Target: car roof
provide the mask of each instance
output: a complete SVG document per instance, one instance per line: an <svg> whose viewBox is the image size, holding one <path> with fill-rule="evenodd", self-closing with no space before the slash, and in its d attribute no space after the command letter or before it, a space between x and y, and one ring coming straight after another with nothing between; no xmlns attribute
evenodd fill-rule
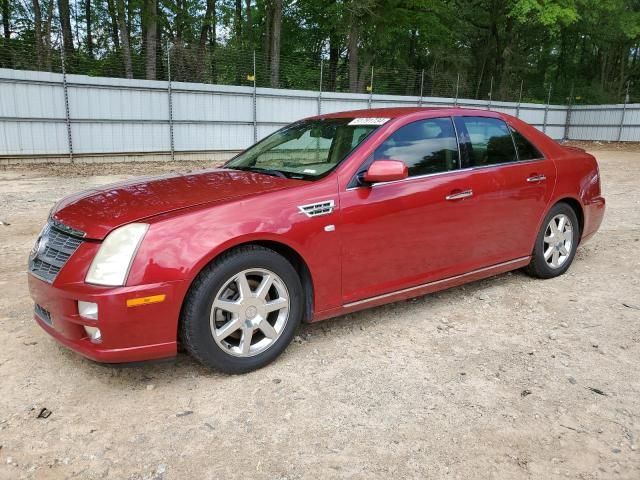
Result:
<svg viewBox="0 0 640 480"><path fill-rule="evenodd" d="M473 115L480 116L499 117L500 113L483 109L451 107L391 107L389 108L377 108L336 112L315 116L313 118L321 119L322 118L375 118L379 117L386 118L398 118L411 115L417 113L424 113L431 112L439 114L452 115Z"/></svg>

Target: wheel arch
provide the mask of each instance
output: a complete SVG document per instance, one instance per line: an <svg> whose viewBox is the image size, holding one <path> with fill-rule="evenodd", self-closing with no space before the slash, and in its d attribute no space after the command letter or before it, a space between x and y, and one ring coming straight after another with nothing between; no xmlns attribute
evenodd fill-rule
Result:
<svg viewBox="0 0 640 480"><path fill-rule="evenodd" d="M300 253L290 246L284 243L273 240L256 240L237 246L250 245L259 245L274 251L286 258L295 268L300 278L302 284L305 300L303 322L307 323L310 322L313 316L314 296L314 287L311 272L306 262Z"/></svg>
<svg viewBox="0 0 640 480"><path fill-rule="evenodd" d="M180 318L178 322L178 330L179 332L182 315L182 310L195 281L203 270L223 254L245 246L257 245L271 250L281 255L291 263L298 274L303 288L305 302L304 307L303 322L309 323L313 317L314 299L314 287L310 269L303 257L295 248L283 242L273 239L245 239L245 241L224 246L214 252L202 263L199 266L192 277L186 290L182 301Z"/></svg>
<svg viewBox="0 0 640 480"><path fill-rule="evenodd" d="M571 197L565 197L557 200L549 209L550 210L554 206L559 203L565 203L569 205L574 211L578 220L579 227L580 231L580 241L583 235L584 229L585 220L584 215L584 210L582 205L578 199Z"/></svg>

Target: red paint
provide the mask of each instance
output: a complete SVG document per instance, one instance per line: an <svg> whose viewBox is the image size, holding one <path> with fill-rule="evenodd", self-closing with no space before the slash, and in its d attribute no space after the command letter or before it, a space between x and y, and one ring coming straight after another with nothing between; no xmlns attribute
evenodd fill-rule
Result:
<svg viewBox="0 0 640 480"><path fill-rule="evenodd" d="M563 147L524 122L504 114L477 110L420 108L396 108L334 113L322 117L387 117L392 119L373 133L331 174L314 182L286 179L248 172L221 169L129 181L77 194L60 201L53 214L56 220L87 233L88 238L66 264L52 285L29 275L29 287L34 300L53 314L55 329L41 323L45 330L65 345L94 360L109 362L129 362L175 355L179 313L188 288L200 270L222 252L240 244L254 242L276 242L296 252L308 266L313 286L313 321L442 289L527 265L543 217L555 202L568 198L580 205L583 222L582 241L593 235L602 221L605 202L601 195L598 167L595 158L581 150ZM467 115L502 118L535 144L546 158L542 160L455 171L370 186L353 187L352 181L362 164L391 132L408 123L428 117ZM151 226L136 256L125 287L109 288L84 284L84 278L102 239L114 228L135 221L144 221ZM103 343L91 344L81 325L96 323L78 317L77 300L98 302ZM309 218L298 210L298 206L333 198L337 207L331 215ZM372 175L395 180L405 175L390 161L375 162ZM165 302L127 309L127 298L166 294ZM472 197L446 202L445 196L473 189ZM545 182L527 183L528 176L544 174ZM328 223L335 225L334 233L323 230ZM357 303L380 294L383 298Z"/></svg>
<svg viewBox="0 0 640 480"><path fill-rule="evenodd" d="M386 182L402 180L408 177L408 168L404 162L395 160L377 160L370 165L364 176L364 181L368 183Z"/></svg>

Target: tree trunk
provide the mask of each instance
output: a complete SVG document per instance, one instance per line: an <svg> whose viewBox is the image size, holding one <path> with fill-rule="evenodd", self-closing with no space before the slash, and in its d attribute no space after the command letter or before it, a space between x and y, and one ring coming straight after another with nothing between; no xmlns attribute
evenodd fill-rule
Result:
<svg viewBox="0 0 640 480"><path fill-rule="evenodd" d="M43 42L42 29L42 17L40 5L39 0L32 0L34 15L34 20L35 50L37 62L37 66L40 70L43 66L43 47L42 40Z"/></svg>
<svg viewBox="0 0 640 480"><path fill-rule="evenodd" d="M245 0L246 20L246 25L247 45L253 46L253 29L251 9L251 0Z"/></svg>
<svg viewBox="0 0 640 480"><path fill-rule="evenodd" d="M416 62L417 28L413 27L410 31L408 54L407 63L408 66L407 71L405 91L405 95L411 95L415 94L416 84L416 70L415 68Z"/></svg>
<svg viewBox="0 0 640 480"><path fill-rule="evenodd" d="M349 89L351 93L358 93L358 75L359 71L358 58L359 28L354 21L355 19L353 15L351 17L351 25L348 38L348 59L349 81Z"/></svg>
<svg viewBox="0 0 640 480"><path fill-rule="evenodd" d="M271 33L273 20L273 11L272 4L271 0L265 0L265 17L264 38L263 40L264 44L263 48L264 56L264 64L266 69L268 69L270 64Z"/></svg>
<svg viewBox="0 0 640 480"><path fill-rule="evenodd" d="M2 14L3 34L5 39L9 41L11 33L10 28L10 9L9 0L0 0L2 3Z"/></svg>
<svg viewBox="0 0 640 480"><path fill-rule="evenodd" d="M272 88L279 88L280 64L281 30L282 16L282 0L274 0L273 5L273 16L271 42L270 52L271 56L270 69L270 84Z"/></svg>
<svg viewBox="0 0 640 480"><path fill-rule="evenodd" d="M340 47L339 42L337 36L335 32L331 32L329 40L329 66L328 70L327 91L335 91L336 88L337 70L340 52Z"/></svg>
<svg viewBox="0 0 640 480"><path fill-rule="evenodd" d="M235 36L239 47L241 43L242 31L242 0L235 0L235 7L234 24Z"/></svg>
<svg viewBox="0 0 640 480"><path fill-rule="evenodd" d="M149 80L154 80L157 78L156 65L156 53L157 31L157 5L156 0L145 0L144 5L145 19L144 23L145 29L144 41L145 49L145 66L146 78Z"/></svg>
<svg viewBox="0 0 640 480"><path fill-rule="evenodd" d="M45 67L47 71L51 71L51 36L53 16L53 10L54 2L49 0L47 7L47 16L45 21L44 36L44 61Z"/></svg>
<svg viewBox="0 0 640 480"><path fill-rule="evenodd" d="M200 34L198 53L198 66L200 81L204 81L204 76L205 68L209 62L208 62L206 49L208 38L211 50L210 54L212 54L215 47L215 28L216 24L215 7L215 0L207 0L207 5L205 15L203 19ZM211 63L214 59L209 55Z"/></svg>
<svg viewBox="0 0 640 480"><path fill-rule="evenodd" d="M90 58L93 58L93 40L92 23L91 0L85 0L85 9L86 31L86 39L87 51ZM34 0L35 3L38 0Z"/></svg>
<svg viewBox="0 0 640 480"><path fill-rule="evenodd" d="M129 42L129 36L127 28L126 17L125 0L116 0L117 8L117 17L119 30L120 42L122 46L122 52L125 74L125 78L133 78L131 54Z"/></svg>
<svg viewBox="0 0 640 480"><path fill-rule="evenodd" d="M68 60L74 53L73 36L71 27L70 16L69 0L58 0L60 22L62 30L63 46L65 54Z"/></svg>
<svg viewBox="0 0 640 480"><path fill-rule="evenodd" d="M114 45L115 50L119 50L120 46L118 31L117 12L116 14L115 0L107 0L107 7L110 19L110 30L112 41Z"/></svg>
<svg viewBox="0 0 640 480"><path fill-rule="evenodd" d="M129 44L131 44L130 32L132 31L132 24L133 18L135 14L134 2L131 0L129 0L127 4L127 31L129 34Z"/></svg>

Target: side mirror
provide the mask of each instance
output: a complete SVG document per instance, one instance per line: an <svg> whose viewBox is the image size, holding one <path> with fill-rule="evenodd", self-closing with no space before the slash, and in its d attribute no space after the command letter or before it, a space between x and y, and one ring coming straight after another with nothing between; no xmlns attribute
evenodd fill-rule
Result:
<svg viewBox="0 0 640 480"><path fill-rule="evenodd" d="M365 183L370 184L381 182L387 182L401 180L408 177L408 168L404 162L396 160L374 160L365 173L362 178Z"/></svg>

